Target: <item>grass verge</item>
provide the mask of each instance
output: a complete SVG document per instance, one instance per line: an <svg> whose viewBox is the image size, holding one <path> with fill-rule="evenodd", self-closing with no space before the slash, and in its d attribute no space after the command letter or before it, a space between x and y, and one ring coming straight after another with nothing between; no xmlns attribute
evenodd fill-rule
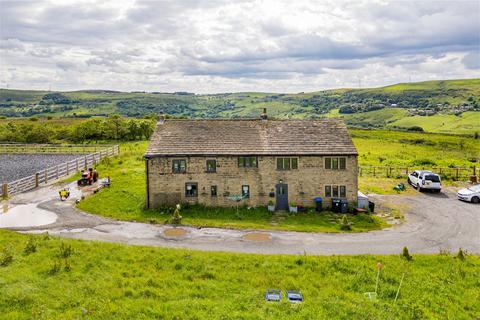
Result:
<svg viewBox="0 0 480 320"><path fill-rule="evenodd" d="M468 255L464 261L448 255L413 255L413 260L409 262L397 255L391 256L334 256L326 257L216 253L134 246L53 238L41 235L31 236L0 230L0 262L8 252L12 260L0 267L0 308L4 319L240 319L474 319L480 314L479 292L480 258ZM263 295L267 288L300 289L305 298L304 304L292 305L284 301L280 303L265 303ZM379 260L384 266L380 275L377 301L368 301L363 292L375 291L376 265ZM397 303L395 297L403 272L405 276Z"/></svg>

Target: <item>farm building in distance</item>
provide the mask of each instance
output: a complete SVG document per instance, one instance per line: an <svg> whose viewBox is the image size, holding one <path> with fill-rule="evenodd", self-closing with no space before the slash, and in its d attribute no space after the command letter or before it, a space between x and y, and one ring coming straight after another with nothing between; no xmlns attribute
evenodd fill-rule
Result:
<svg viewBox="0 0 480 320"><path fill-rule="evenodd" d="M158 123L145 155L147 184L147 208L153 208L180 203L196 203L208 206L233 206L232 198L236 196L244 199L242 203L252 206L265 205L272 201L279 210L287 209L290 202L307 207L314 205L314 198L321 197L328 207L331 203L331 198L342 198L352 202L357 201L357 151L342 120L325 118L317 120L276 120L268 119L265 110L260 119L166 120L163 116Z"/></svg>

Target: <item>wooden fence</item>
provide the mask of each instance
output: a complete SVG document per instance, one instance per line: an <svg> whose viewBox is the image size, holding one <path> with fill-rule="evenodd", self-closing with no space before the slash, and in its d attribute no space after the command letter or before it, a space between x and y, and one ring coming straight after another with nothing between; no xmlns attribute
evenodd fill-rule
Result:
<svg viewBox="0 0 480 320"><path fill-rule="evenodd" d="M388 178L406 178L408 174L415 170L429 170L436 173L440 175L442 179L463 180L468 180L470 176L479 174L480 170L475 166L471 167L472 168L458 167L451 168L445 167L411 167L389 166L359 166L359 176L387 177Z"/></svg>
<svg viewBox="0 0 480 320"><path fill-rule="evenodd" d="M118 144L113 146L104 147L98 146L96 147L99 151L82 156L70 161L51 167L41 170L34 174L9 183L4 183L0 191L0 197L4 198L27 191L32 190L53 181L64 179L83 169L85 170L93 166L105 157L110 157L119 154L119 148ZM52 152L52 148L48 147L44 149L49 151L43 153L66 153L65 149L61 152ZM3 151L0 146L0 154ZM62 149L65 146L61 146Z"/></svg>

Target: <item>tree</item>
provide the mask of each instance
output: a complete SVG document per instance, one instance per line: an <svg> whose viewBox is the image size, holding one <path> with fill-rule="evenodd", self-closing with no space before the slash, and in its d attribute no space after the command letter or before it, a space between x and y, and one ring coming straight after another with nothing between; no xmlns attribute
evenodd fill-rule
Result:
<svg viewBox="0 0 480 320"><path fill-rule="evenodd" d="M141 120L139 124L139 129L140 135L146 139L149 139L152 134L154 130L154 122L150 120Z"/></svg>

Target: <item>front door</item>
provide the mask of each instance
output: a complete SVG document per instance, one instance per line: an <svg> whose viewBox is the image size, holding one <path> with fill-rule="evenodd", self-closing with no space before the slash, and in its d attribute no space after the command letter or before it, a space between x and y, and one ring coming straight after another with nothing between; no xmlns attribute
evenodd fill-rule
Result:
<svg viewBox="0 0 480 320"><path fill-rule="evenodd" d="M276 187L276 210L288 210L288 185L286 184L277 184Z"/></svg>

